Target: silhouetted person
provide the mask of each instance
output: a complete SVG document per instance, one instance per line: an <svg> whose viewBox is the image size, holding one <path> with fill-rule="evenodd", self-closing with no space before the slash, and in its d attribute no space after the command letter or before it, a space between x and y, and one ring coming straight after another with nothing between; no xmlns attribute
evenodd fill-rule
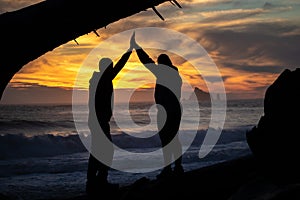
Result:
<svg viewBox="0 0 300 200"><path fill-rule="evenodd" d="M130 47L127 52L123 54L119 61L113 67L113 61L109 58L102 58L99 62L99 72L94 72L92 78L90 79L89 96L89 117L88 122L92 137L91 153L89 158L87 176L86 190L88 194L93 194L98 188L100 189L103 185L105 191L109 187L113 187L113 184L109 183L107 179L110 166L112 162L113 156L113 147L112 140L110 132L110 125L109 123L112 116L112 112L114 99L113 88L113 80L124 66L128 60L132 52L132 48ZM103 145L100 140L103 133L110 140L109 144ZM94 156L96 152L102 154L102 157L106 162L103 163L96 159ZM101 128L99 132L99 124ZM109 166L107 164L108 162Z"/></svg>
<svg viewBox="0 0 300 200"><path fill-rule="evenodd" d="M172 175L173 174L182 174L184 171L182 165L182 148L177 134L180 126L182 111L180 100L181 96L181 92L182 80L180 76L177 68L172 63L168 55L164 54L160 54L157 60L157 64L153 61L141 47L136 43L135 38L135 34L133 34L131 40L131 44L136 50L138 56L140 60L148 70L150 70L156 78L156 82L154 96L156 104L160 105L163 107L158 106L157 119L158 131L163 149L163 153L164 157L165 167L157 177L160 178ZM174 171L172 172L171 164L172 156L176 157Z"/></svg>

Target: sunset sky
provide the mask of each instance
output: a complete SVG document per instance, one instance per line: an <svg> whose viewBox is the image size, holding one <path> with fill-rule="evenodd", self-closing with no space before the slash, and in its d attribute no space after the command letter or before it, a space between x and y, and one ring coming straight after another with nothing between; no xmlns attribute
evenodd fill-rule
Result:
<svg viewBox="0 0 300 200"><path fill-rule="evenodd" d="M151 27L167 28L183 34L199 43L207 52L220 71L228 98L263 98L266 89L279 75L286 68L293 70L299 66L300 60L300 4L299 0L271 0L267 1L255 0L178 0L184 8L180 9L167 2L157 7L158 11L164 16L164 22L150 9L118 21L98 30L99 38L93 32L77 38L78 46L73 40L29 63L20 70L11 81L3 96L2 103L70 103L75 79L91 51L104 41L118 33L136 28ZM133 88L139 85L153 82L153 78L145 68L141 66L134 52L129 60L128 64L116 80L126 74L126 78L116 87L120 89ZM178 67L182 77L194 87L199 87L207 91L206 83L193 68L190 63L177 55L169 54L174 63ZM34 0L0 0L0 13L17 10L40 1ZM115 47L121 53L127 50L129 43L129 37L128 41L124 40L122 44L122 48L111 45L107 49L107 55L115 55ZM89 75L82 81L81 88L87 90ZM89 68L91 74L95 70L101 55L95 58L95 66ZM150 56L156 60L158 52L153 50L148 50ZM146 45L147 40L140 39L140 43ZM125 73L132 70L131 76ZM143 88L151 87L150 83Z"/></svg>

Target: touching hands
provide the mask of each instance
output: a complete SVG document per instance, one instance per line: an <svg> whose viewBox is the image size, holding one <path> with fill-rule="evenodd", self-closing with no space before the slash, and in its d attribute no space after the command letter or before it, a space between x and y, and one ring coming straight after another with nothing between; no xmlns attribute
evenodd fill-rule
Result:
<svg viewBox="0 0 300 200"><path fill-rule="evenodd" d="M135 36L135 32L133 32L133 33L130 40L130 49L138 49L141 47L136 43Z"/></svg>

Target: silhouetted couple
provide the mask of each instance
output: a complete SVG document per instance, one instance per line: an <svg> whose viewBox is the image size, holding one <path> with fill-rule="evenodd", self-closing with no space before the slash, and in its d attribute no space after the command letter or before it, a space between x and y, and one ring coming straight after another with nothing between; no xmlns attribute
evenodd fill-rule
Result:
<svg viewBox="0 0 300 200"><path fill-rule="evenodd" d="M98 122L106 137L111 141L110 127L109 122L112 116L113 100L113 80L125 65L134 49L135 49L140 60L149 71L151 71L156 78L156 82L154 95L157 106L157 120L158 132L163 149L163 153L165 166L161 172L157 177L160 178L176 175L181 175L184 171L182 165L182 148L177 134L179 129L182 113L182 109L180 101L182 81L177 68L172 63L169 57L165 54L160 54L157 60L157 64L153 61L141 47L135 42L135 34L133 34L130 41L130 48L123 55L114 67L112 60L108 58L102 58L99 63L99 68L100 72L95 72L90 80L90 87L89 106L90 104L89 126L92 136L92 152L90 156L88 165L87 182L86 188L88 193L95 191L102 186L110 188L115 186L107 181L109 167L107 164L111 164L113 157L113 146L112 142L106 147L102 149L106 155L107 161L105 164L97 160L93 155L93 149L102 150L97 145L98 130L94 128ZM173 155L176 159L174 169L171 167ZM93 120L92 111L95 111L97 120Z"/></svg>

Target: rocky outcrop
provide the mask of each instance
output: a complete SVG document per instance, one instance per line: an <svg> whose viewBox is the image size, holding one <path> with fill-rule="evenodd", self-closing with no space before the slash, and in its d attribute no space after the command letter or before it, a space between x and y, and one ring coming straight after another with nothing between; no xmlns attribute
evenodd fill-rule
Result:
<svg viewBox="0 0 300 200"><path fill-rule="evenodd" d="M195 87L194 90L194 95L191 95L189 98L189 100L196 100L200 102L206 101L210 101L211 100L210 98L210 94L202 90L197 87Z"/></svg>
<svg viewBox="0 0 300 200"><path fill-rule="evenodd" d="M247 140L250 148L264 168L266 173L279 179L283 179L289 181L299 180L300 176L300 166L299 162L300 154L300 116L300 68L293 71L287 69L282 72L275 82L266 90L264 102L264 116L261 117L257 126L247 133Z"/></svg>

